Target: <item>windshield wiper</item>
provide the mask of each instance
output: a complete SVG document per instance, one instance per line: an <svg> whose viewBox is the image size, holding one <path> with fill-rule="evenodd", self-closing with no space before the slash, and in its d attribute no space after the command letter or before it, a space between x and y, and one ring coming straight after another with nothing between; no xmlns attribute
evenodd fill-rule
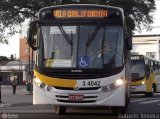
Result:
<svg viewBox="0 0 160 119"><path fill-rule="evenodd" d="M73 53L73 34L71 30L71 44L72 42L71 47L71 57Z"/></svg>
<svg viewBox="0 0 160 119"><path fill-rule="evenodd" d="M102 25L102 24L99 23L96 27L95 29L91 35L90 39L89 37L87 42L86 45L88 47L89 47L95 38Z"/></svg>
<svg viewBox="0 0 160 119"><path fill-rule="evenodd" d="M63 35L67 41L70 45L73 45L73 42L72 41L66 33L62 26L58 23L57 24L57 25Z"/></svg>
<svg viewBox="0 0 160 119"><path fill-rule="evenodd" d="M105 45L104 47L105 43L105 34L106 28L104 28L103 38L101 42L101 51L100 51L103 65L104 67L104 51Z"/></svg>
<svg viewBox="0 0 160 119"><path fill-rule="evenodd" d="M102 25L102 24L99 23L96 27L91 35L91 36L90 38L88 34L88 39L86 44L85 55L87 55L87 52L88 48L91 44L95 38Z"/></svg>

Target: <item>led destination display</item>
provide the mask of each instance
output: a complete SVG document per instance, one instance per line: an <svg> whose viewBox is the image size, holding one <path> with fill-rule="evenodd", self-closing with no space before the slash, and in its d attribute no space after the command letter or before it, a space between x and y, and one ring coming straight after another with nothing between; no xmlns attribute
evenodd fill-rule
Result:
<svg viewBox="0 0 160 119"><path fill-rule="evenodd" d="M107 18L108 14L108 11L106 10L98 10L94 9L90 10L78 9L77 10L73 9L74 10L70 9L70 10L65 9L61 9L59 10L54 10L53 12L53 16L56 18Z"/></svg>

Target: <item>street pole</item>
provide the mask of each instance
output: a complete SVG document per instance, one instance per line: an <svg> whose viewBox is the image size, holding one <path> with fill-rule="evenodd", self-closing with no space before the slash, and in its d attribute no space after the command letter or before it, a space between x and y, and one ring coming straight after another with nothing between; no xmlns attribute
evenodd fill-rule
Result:
<svg viewBox="0 0 160 119"><path fill-rule="evenodd" d="M21 75L22 71L22 70L21 66L22 68L22 62L19 58L18 62L19 60L19 82L18 82L20 86L22 81Z"/></svg>
<svg viewBox="0 0 160 119"><path fill-rule="evenodd" d="M18 60L19 62L19 76L18 74L19 78L18 81L18 85L20 85L20 79L21 81L20 76L20 59Z"/></svg>
<svg viewBox="0 0 160 119"><path fill-rule="evenodd" d="M21 66L20 71L21 71L20 78L23 84L23 76L22 65L22 61L19 62L21 62Z"/></svg>
<svg viewBox="0 0 160 119"><path fill-rule="evenodd" d="M30 45L29 48L29 52L28 50L29 58L29 75L30 73Z"/></svg>
<svg viewBox="0 0 160 119"><path fill-rule="evenodd" d="M33 71L33 64L34 66L33 61L33 49L30 51L32 51L31 60L31 68L32 66L31 70Z"/></svg>

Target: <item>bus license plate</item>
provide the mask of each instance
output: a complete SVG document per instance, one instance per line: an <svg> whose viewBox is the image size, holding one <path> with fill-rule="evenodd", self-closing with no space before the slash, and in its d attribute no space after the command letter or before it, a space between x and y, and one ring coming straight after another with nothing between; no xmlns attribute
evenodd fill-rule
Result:
<svg viewBox="0 0 160 119"><path fill-rule="evenodd" d="M83 101L84 97L85 96L81 95L76 94L74 95L69 95L68 98L70 101Z"/></svg>

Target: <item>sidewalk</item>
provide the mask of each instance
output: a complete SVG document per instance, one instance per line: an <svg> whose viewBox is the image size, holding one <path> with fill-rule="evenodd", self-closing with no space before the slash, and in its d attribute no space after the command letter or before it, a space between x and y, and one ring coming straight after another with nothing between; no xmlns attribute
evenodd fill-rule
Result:
<svg viewBox="0 0 160 119"><path fill-rule="evenodd" d="M0 108L3 107L13 106L13 105L32 104L32 95L28 95L28 93L25 86L17 86L16 94L14 96L12 92L13 92L12 86L8 85L2 85L1 88L1 97L2 103L0 103Z"/></svg>
<svg viewBox="0 0 160 119"><path fill-rule="evenodd" d="M1 89L4 90L12 90L12 86L10 85L1 85ZM20 85L16 87L18 88L16 89L20 90L23 89L21 90L26 90L26 86L24 85Z"/></svg>
<svg viewBox="0 0 160 119"><path fill-rule="evenodd" d="M33 100L32 102L33 95L28 95L28 93L25 86L19 86L18 85L17 90L15 95L12 94L12 90L13 91L11 86L2 86L2 103L0 103L0 114L3 113L11 113L11 114L13 113L18 114L16 113L20 114L25 113L31 114L38 113L53 113L53 106L49 105L34 105L32 104ZM1 119L1 114L0 117Z"/></svg>

